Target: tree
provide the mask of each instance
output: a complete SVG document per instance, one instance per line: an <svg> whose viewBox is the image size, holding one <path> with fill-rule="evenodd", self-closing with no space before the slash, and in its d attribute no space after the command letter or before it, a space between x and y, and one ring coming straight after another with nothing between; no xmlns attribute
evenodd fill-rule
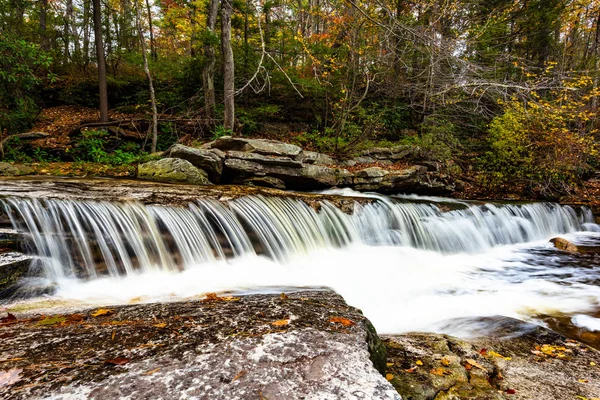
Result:
<svg viewBox="0 0 600 400"><path fill-rule="evenodd" d="M224 120L223 125L226 130L233 130L235 121L235 87L234 64L234 56L231 41L231 17L233 10L233 0L222 0L221 9L221 37L223 58L224 102Z"/></svg>
<svg viewBox="0 0 600 400"><path fill-rule="evenodd" d="M102 15L101 11L100 0L92 0L95 41L97 66L98 73L99 95L100 122L108 122L108 103L107 80L107 75L102 32Z"/></svg>

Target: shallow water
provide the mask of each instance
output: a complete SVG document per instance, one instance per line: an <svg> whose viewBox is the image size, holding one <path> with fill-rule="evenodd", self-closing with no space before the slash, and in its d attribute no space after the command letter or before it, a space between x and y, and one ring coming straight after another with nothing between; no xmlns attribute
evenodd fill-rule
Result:
<svg viewBox="0 0 600 400"><path fill-rule="evenodd" d="M600 265L598 256L569 254L553 249L547 240L559 234L572 240L592 242L600 239L600 234L584 230L599 230L589 214L577 215L573 209L541 204L503 206L491 204L482 206L448 199L407 197L397 200L376 196L381 200L374 205L358 207L354 216L348 216L327 205L319 213L297 202L252 198L233 201L226 209L214 202L202 202L187 209L148 207L132 203L126 205L86 202L10 200L7 205L20 229L35 235L34 248L45 266L46 278L34 280L33 285L51 285L56 291L47 298L62 304L99 305L178 300L202 296L207 292L232 292L243 293L291 291L300 288L332 288L343 296L348 303L361 309L381 333L400 333L410 331L433 331L465 336L472 335L474 330L468 319L501 315L549 325L574 335L600 330ZM104 258L103 269L96 266L98 254L86 253L86 244L103 239L99 252ZM76 247L54 234L62 229L75 239ZM220 216L202 224L208 212ZM454 204L451 211L443 212L442 203ZM178 256L163 253L175 249Z"/></svg>

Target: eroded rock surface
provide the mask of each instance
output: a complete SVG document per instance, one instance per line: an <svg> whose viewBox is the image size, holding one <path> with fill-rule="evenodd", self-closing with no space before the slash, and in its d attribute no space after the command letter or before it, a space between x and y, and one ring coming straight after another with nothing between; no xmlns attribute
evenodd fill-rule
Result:
<svg viewBox="0 0 600 400"><path fill-rule="evenodd" d="M464 340L445 335L414 333L397 336L386 336L384 340L388 350L388 373L393 376L391 381L403 398L417 400L482 399L525 399L564 400L597 398L600 394L600 352L581 343L571 340L550 330L503 317L504 328L513 327L513 331L490 333L484 338Z"/></svg>
<svg viewBox="0 0 600 400"><path fill-rule="evenodd" d="M81 311L75 314L42 318L31 315L16 315L17 321L0 324L0 363L0 375L11 373L11 383L0 386L0 398L12 399L71 398L111 399L116 398L140 399L173 398L229 399L401 399L396 391L374 367L369 354L369 344L378 339L361 313L346 305L341 297L330 291L297 293L286 296L270 295L255 295L229 299L217 298L207 301L196 300L182 303L135 305ZM381 364L383 355L374 353L375 363Z"/></svg>
<svg viewBox="0 0 600 400"><path fill-rule="evenodd" d="M176 144L170 148L166 153L165 151L167 157L182 159L188 161L197 168L201 169L207 173L211 181L215 183L219 183L223 168L223 162L225 155L223 152L217 149L208 150L199 148L195 148Z"/></svg>

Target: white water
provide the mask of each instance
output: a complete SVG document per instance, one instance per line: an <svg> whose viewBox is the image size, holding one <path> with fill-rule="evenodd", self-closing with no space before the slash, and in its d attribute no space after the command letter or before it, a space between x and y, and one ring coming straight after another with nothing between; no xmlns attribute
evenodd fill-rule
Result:
<svg viewBox="0 0 600 400"><path fill-rule="evenodd" d="M555 235L597 229L589 214L578 216L571 208L540 204L520 206L463 206L459 210L443 213L433 204L393 203L385 198L373 205L358 207L354 216L347 216L328 204L318 213L296 201L244 198L224 207L215 202L202 201L188 209L148 207L133 203L124 205L86 202L10 200L7 204L16 225L33 235L37 251L45 262L48 279L57 284L56 298L101 305L145 301L165 301L200 296L207 292L276 292L301 287L329 287L341 294L350 304L362 309L381 333L397 333L416 330L453 332L446 322L454 318L502 315L526 319L536 315L574 315L574 323L590 327L595 323L587 314L600 309L600 289L593 281L600 279L600 268L593 264L582 268L565 262L558 252L547 249L547 240ZM108 267L97 270L90 247L91 239L105 241L98 247ZM80 236L70 248L57 231ZM173 241L180 256L172 258ZM82 270L85 280L75 278L76 272Z"/></svg>

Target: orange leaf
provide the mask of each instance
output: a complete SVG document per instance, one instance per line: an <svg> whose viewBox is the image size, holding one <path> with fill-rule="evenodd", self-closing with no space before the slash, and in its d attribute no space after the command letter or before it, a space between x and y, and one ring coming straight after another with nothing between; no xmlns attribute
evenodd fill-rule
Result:
<svg viewBox="0 0 600 400"><path fill-rule="evenodd" d="M356 323L351 320L341 317L331 317L329 320L330 323L339 323L346 327L356 325L354 324Z"/></svg>
<svg viewBox="0 0 600 400"><path fill-rule="evenodd" d="M124 365L126 364L131 360L126 358L120 357L118 357L114 359L105 360L105 362L103 363L110 365Z"/></svg>
<svg viewBox="0 0 600 400"><path fill-rule="evenodd" d="M433 369L429 371L431 373L435 375L442 376L447 375L451 375L451 372L447 370L444 368L440 367L440 368Z"/></svg>
<svg viewBox="0 0 600 400"><path fill-rule="evenodd" d="M276 326L284 326L289 324L290 322L290 320L288 319L281 319L283 320L278 320L271 323L271 325Z"/></svg>

